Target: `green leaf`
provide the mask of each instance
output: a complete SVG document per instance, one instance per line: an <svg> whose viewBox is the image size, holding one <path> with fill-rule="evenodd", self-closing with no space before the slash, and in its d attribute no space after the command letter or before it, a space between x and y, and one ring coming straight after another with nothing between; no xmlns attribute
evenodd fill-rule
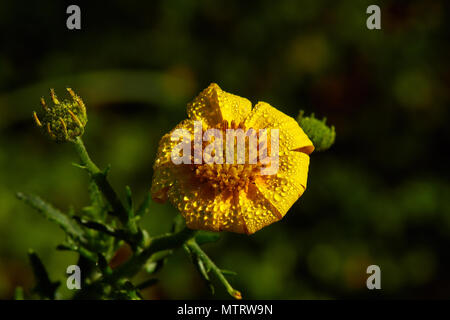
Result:
<svg viewBox="0 0 450 320"><path fill-rule="evenodd" d="M75 167L85 170L87 170L87 167L83 165L73 162L72 161L72 165Z"/></svg>
<svg viewBox="0 0 450 320"><path fill-rule="evenodd" d="M145 271L150 274L152 274L156 272L158 267L158 262L157 262L149 261L151 262L147 262L144 266Z"/></svg>
<svg viewBox="0 0 450 320"><path fill-rule="evenodd" d="M162 260L154 261L150 261L145 264L144 268L147 273L152 274L153 274L159 271L164 265L166 261L166 259L160 259Z"/></svg>
<svg viewBox="0 0 450 320"><path fill-rule="evenodd" d="M127 208L131 213L133 210L133 206L132 193L131 188L127 185L125 188L126 202Z"/></svg>
<svg viewBox="0 0 450 320"><path fill-rule="evenodd" d="M205 263L203 262L201 257L195 251L191 250L191 247L187 244L186 243L183 247L184 249L188 254L191 260L194 264L201 277L205 282L212 294L214 294L214 286L213 286L208 273L210 270L209 266L205 268Z"/></svg>
<svg viewBox="0 0 450 320"><path fill-rule="evenodd" d="M151 196L150 192L147 192L145 197L143 201L135 213L135 216L143 216L143 215L148 213L150 202L151 204Z"/></svg>
<svg viewBox="0 0 450 320"><path fill-rule="evenodd" d="M102 232L120 239L124 240L125 235L123 231L117 230L107 225L100 223L101 222L92 221L75 216L74 219L77 222L81 225L87 228Z"/></svg>
<svg viewBox="0 0 450 320"><path fill-rule="evenodd" d="M49 220L56 223L67 233L81 242L86 244L86 240L82 228L67 216L57 209L37 196L31 194L17 193L17 197L22 200L43 215Z"/></svg>
<svg viewBox="0 0 450 320"><path fill-rule="evenodd" d="M92 218L97 219L104 220L106 214L110 209L109 205L104 199L102 194L94 180L91 177L88 188L90 199L90 206L83 208L83 212Z"/></svg>
<svg viewBox="0 0 450 320"><path fill-rule="evenodd" d="M221 270L215 264L204 252L196 242L194 238L191 238L185 243L183 247L189 255L193 261L195 265L199 268L200 273L204 276L204 273L208 274L210 272L215 275L218 279L225 287L230 295L236 299L242 299L241 293L233 288L228 281ZM204 278L209 281L209 277ZM198 263L199 260L202 263Z"/></svg>
<svg viewBox="0 0 450 320"><path fill-rule="evenodd" d="M62 251L71 251L79 253L80 255L89 260L93 262L97 262L96 254L84 248L73 243L64 243L57 246L56 249Z"/></svg>
<svg viewBox="0 0 450 320"><path fill-rule="evenodd" d="M105 234L127 242L131 245L136 245L141 239L141 234L139 233L134 235L130 234L127 230L119 229L115 229L105 224L99 223L101 222L92 221L80 218L81 217L74 216L74 220L75 220L81 225L87 228L95 230L101 232Z"/></svg>
<svg viewBox="0 0 450 320"><path fill-rule="evenodd" d="M173 250L163 250L153 254L147 261L144 267L147 273L151 274L155 273L161 269L164 265L167 259L173 252Z"/></svg>
<svg viewBox="0 0 450 320"><path fill-rule="evenodd" d="M102 169L102 174L106 177L109 173L109 172L111 169L111 164L107 164L107 165L103 171Z"/></svg>
<svg viewBox="0 0 450 320"><path fill-rule="evenodd" d="M165 250L159 251L153 254L150 258L151 261L158 261L166 258L170 256L173 252L173 250L172 250L168 249L170 250Z"/></svg>
<svg viewBox="0 0 450 320"><path fill-rule="evenodd" d="M132 282L126 281L123 285L119 290L114 290L111 295L111 298L121 300L142 300L141 296L137 290L131 283Z"/></svg>
<svg viewBox="0 0 450 320"><path fill-rule="evenodd" d="M100 269L104 275L111 275L112 273L112 269L110 268L106 259L101 253L98 253L98 265Z"/></svg>
<svg viewBox="0 0 450 320"><path fill-rule="evenodd" d="M235 272L230 270L222 269L220 270L223 275L235 276L238 274Z"/></svg>
<svg viewBox="0 0 450 320"><path fill-rule="evenodd" d="M52 282L49 278L48 274L43 264L40 259L34 251L30 250L28 254L33 271L35 277L36 285L34 291L41 296L46 298L53 299L55 298L55 294L56 290L60 284L60 282Z"/></svg>
<svg viewBox="0 0 450 320"><path fill-rule="evenodd" d="M203 277L205 280L210 281L209 275L208 274L205 268L203 261L201 259L197 258L197 265L199 269L200 273Z"/></svg>
<svg viewBox="0 0 450 320"><path fill-rule="evenodd" d="M213 293L214 295L214 286L213 286L208 274L208 272L203 262L200 257L197 257L196 265L199 272L204 280L205 280L206 284L210 290L212 295Z"/></svg>

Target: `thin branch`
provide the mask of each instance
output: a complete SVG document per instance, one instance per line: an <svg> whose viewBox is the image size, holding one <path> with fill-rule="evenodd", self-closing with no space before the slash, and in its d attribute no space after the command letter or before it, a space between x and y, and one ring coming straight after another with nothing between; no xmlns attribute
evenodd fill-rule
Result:
<svg viewBox="0 0 450 320"><path fill-rule="evenodd" d="M200 247L193 238L186 242L186 244L191 252L195 255L202 261L204 265L206 270L210 270L219 280L225 287L227 291L230 295L236 299L242 299L242 296L240 292L232 287L224 275L221 269L216 266L215 264L206 254Z"/></svg>
<svg viewBox="0 0 450 320"><path fill-rule="evenodd" d="M134 255L133 257L113 272L112 276L107 281L114 282L124 278L128 278L133 276L140 271L142 267L153 254L160 251L173 249L182 247L182 245L195 236L196 232L188 228L185 228L178 232L160 236L153 238L148 246L139 253Z"/></svg>
<svg viewBox="0 0 450 320"><path fill-rule="evenodd" d="M129 218L127 211L120 200L116 193L107 179L105 172L100 170L97 166L91 159L84 145L83 141L80 137L76 137L74 141L73 141L77 152L81 160L82 164L90 174L96 184L112 207L114 213L124 225L127 225L132 233L137 233L138 231L136 225L133 220Z"/></svg>

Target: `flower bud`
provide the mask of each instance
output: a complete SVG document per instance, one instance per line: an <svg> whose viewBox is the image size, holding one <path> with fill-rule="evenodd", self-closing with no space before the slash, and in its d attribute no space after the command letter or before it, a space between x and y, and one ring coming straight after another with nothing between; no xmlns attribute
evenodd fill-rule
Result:
<svg viewBox="0 0 450 320"><path fill-rule="evenodd" d="M307 135L311 141L312 141L316 151L323 151L328 149L334 144L336 134L334 126L328 127L326 124L326 118L320 120L315 118L314 114L312 114L308 117L303 117L304 111L300 111L297 120L300 126Z"/></svg>
<svg viewBox="0 0 450 320"><path fill-rule="evenodd" d="M81 98L75 94L71 88L66 88L71 97L71 100L64 99L63 101L59 101L53 89L50 89L50 93L53 104L51 107L47 105L43 97L41 99L41 104L44 110L44 113L38 117L36 112L33 113L34 120L39 127L55 141L60 142L73 141L76 137L81 136L84 132L84 128L87 122L86 108Z"/></svg>

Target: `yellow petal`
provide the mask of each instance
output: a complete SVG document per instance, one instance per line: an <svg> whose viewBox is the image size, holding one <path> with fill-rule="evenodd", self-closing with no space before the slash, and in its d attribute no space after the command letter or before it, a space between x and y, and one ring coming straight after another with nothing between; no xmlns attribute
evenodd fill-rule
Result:
<svg viewBox="0 0 450 320"><path fill-rule="evenodd" d="M191 188L182 187L183 183L170 189L169 198L182 214L186 221L186 225L192 229L196 229L214 231L227 231L231 232L251 234L272 223L277 221L281 218L278 214L276 208L268 201L264 197L256 187L251 187L249 192L242 191L233 195L229 193L222 193L216 194L209 188L204 185L191 186L196 182L190 181Z"/></svg>
<svg viewBox="0 0 450 320"><path fill-rule="evenodd" d="M256 180L256 186L266 200L267 199L276 209L282 218L303 193L306 189L309 163L310 158L307 154L295 151L290 151L286 155L279 156L279 166L278 173L273 175L261 176Z"/></svg>
<svg viewBox="0 0 450 320"><path fill-rule="evenodd" d="M244 222L244 231L248 234L252 234L266 226L281 219L281 217L275 208L254 185L250 185L248 192L240 191L239 201L236 210L242 218Z"/></svg>
<svg viewBox="0 0 450 320"><path fill-rule="evenodd" d="M176 141L172 141L171 136L172 132L177 129L187 129L193 135L194 130L193 121L189 120L184 120L177 125L171 132L163 136L160 141L157 154L153 168L154 172L152 181L151 192L153 199L158 202L165 202L167 199L167 192L179 175L182 175L186 169L186 165L175 165L171 159L171 153L174 146L180 142Z"/></svg>
<svg viewBox="0 0 450 320"><path fill-rule="evenodd" d="M176 140L172 141L171 137L174 131L178 129L184 129L188 130L191 134L191 141L193 141L194 129L194 124L192 120L187 119L181 122L173 129L169 133L164 135L161 139L159 143L157 155L155 160L154 167L161 166L170 163L172 163L171 158L171 154L173 147L177 145L180 142Z"/></svg>
<svg viewBox="0 0 450 320"><path fill-rule="evenodd" d="M209 87L203 90L193 101L188 104L187 111L189 118L193 120L199 120L209 127L214 127L225 120L230 122L234 120L236 124L243 122L246 117L251 113L251 102L244 98L225 92L217 84L212 83Z"/></svg>
<svg viewBox="0 0 450 320"><path fill-rule="evenodd" d="M206 185L201 185L196 183L195 179L189 180L184 179L176 181L169 191L169 198L173 204L180 212L185 219L187 226L192 229L196 229L214 231L226 231L240 233L252 234L266 226L281 219L282 217L276 208L265 198L263 193L256 186L251 186L247 192L241 190L239 194L231 195L228 193L220 193L216 194Z"/></svg>
<svg viewBox="0 0 450 320"><path fill-rule="evenodd" d="M264 129L279 129L279 148L280 152L283 152L295 150L301 151L309 154L315 149L311 141L298 124L296 120L288 116L282 112L276 109L267 103L263 102L258 102L245 122L245 128Z"/></svg>
<svg viewBox="0 0 450 320"><path fill-rule="evenodd" d="M162 203L166 202L168 195L168 191L173 185L176 181L179 174L182 174L180 166L167 164L163 165L154 168L154 171L151 188L151 195L153 200L157 202Z"/></svg>
<svg viewBox="0 0 450 320"><path fill-rule="evenodd" d="M205 184L199 184L193 179L186 179L187 176L176 182L169 192L169 198L174 205L180 212L186 221L186 225L192 229L196 229L214 231L228 231L240 233L245 233L243 221L237 214L237 210L234 210L233 195L227 192L215 194L214 191Z"/></svg>

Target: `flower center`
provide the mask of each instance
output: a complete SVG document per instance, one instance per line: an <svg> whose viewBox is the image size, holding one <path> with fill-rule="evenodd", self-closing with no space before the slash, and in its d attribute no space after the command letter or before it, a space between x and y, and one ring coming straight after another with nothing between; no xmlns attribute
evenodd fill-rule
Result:
<svg viewBox="0 0 450 320"><path fill-rule="evenodd" d="M249 183L253 183L260 170L259 165L249 164L204 164L195 166L195 175L199 178L201 183L208 183L213 188L218 191L222 191L226 190L231 191L246 189Z"/></svg>
<svg viewBox="0 0 450 320"><path fill-rule="evenodd" d="M193 170L195 175L201 183L208 183L215 191L222 192L226 190L232 192L240 190L246 190L249 184L254 182L255 178L260 174L261 164L259 161L255 163L249 163L249 148L256 148L255 153L256 155L258 151L258 146L252 146L249 142L249 138L245 137L245 160L244 164L238 163L236 154L237 142L233 144L235 160L232 164L227 163L219 164L215 163L205 164L193 164ZM216 127L217 129L221 130L225 138L227 129L241 129L245 132L246 130L243 123L236 124L233 120L230 124L225 120ZM223 145L223 159L226 159L227 145L225 142Z"/></svg>

